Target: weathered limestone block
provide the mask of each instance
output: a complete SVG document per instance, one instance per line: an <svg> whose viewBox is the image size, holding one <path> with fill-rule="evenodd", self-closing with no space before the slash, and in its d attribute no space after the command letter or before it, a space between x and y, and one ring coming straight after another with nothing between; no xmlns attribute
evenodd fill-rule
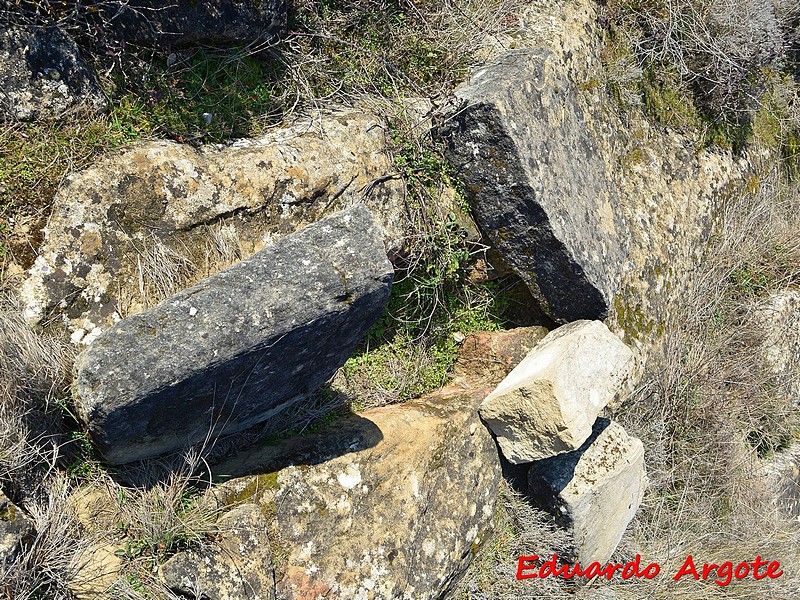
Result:
<svg viewBox="0 0 800 600"><path fill-rule="evenodd" d="M110 2L103 10L103 23L115 37L134 44L168 46L185 46L199 44L242 44L257 41L268 42L285 32L287 21L287 8L285 0L217 0L202 2L191 0L174 0L167 4L157 0L131 0L122 2Z"/></svg>
<svg viewBox="0 0 800 600"><path fill-rule="evenodd" d="M572 532L575 554L572 558L584 566L593 561L607 563L639 506L647 483L642 442L628 435L619 424L600 417L595 425L592 435L578 450L534 463L529 472L529 495L555 513L556 518Z"/></svg>
<svg viewBox="0 0 800 600"><path fill-rule="evenodd" d="M163 579L170 588L189 597L210 600L275 600L275 574L267 531L268 524L260 509L255 504L245 504L236 507L221 517L218 523L219 535L212 544L199 550L181 552L165 563L162 568Z"/></svg>
<svg viewBox="0 0 800 600"><path fill-rule="evenodd" d="M24 121L58 116L73 106L80 105L93 110L105 110L108 103L94 75L81 58L73 41L57 27L43 28L12 27L0 31L0 120L20 120Z"/></svg>
<svg viewBox="0 0 800 600"><path fill-rule="evenodd" d="M476 408L487 388L469 390L452 387L414 402L368 410L358 415L343 416L323 431L287 440L280 447L269 446L240 455L212 468L219 478L251 473L228 481L222 488L228 490L226 501L257 502L270 516L270 538L279 542L285 558L282 575L277 580L277 599L304 600L321 597L331 600L371 599L426 600L439 598L467 566L473 554L491 530L501 469L495 443L478 419ZM254 562L251 569L262 568Z"/></svg>
<svg viewBox="0 0 800 600"><path fill-rule="evenodd" d="M449 155L463 179L479 226L513 269L523 278L545 311L557 321L567 322L579 319L603 319L609 314L627 251L626 231L620 220L615 189L609 184L601 155L576 96L575 87L547 50L509 51L476 74L455 92L457 100L439 133L447 139Z"/></svg>
<svg viewBox="0 0 800 600"><path fill-rule="evenodd" d="M204 440L208 433L236 432L261 421L312 393L346 361L373 322L379 317L389 296L393 271L385 253L381 235L368 209L362 206L339 212L277 242L259 253L179 293L154 308L125 319L101 335L76 361L75 397L77 410L107 462L118 464L152 456Z"/></svg>
<svg viewBox="0 0 800 600"><path fill-rule="evenodd" d="M750 326L757 332L756 347L768 375L772 377L773 389L786 397L791 402L800 403L800 291L788 290L783 292L774 294L751 307Z"/></svg>
<svg viewBox="0 0 800 600"><path fill-rule="evenodd" d="M497 439L504 456L513 464L530 462L577 449L591 434L593 425L600 411L619 394L624 394L635 363L632 351L599 321L578 321L551 331L496 388L479 407L480 415Z"/></svg>
<svg viewBox="0 0 800 600"><path fill-rule="evenodd" d="M21 544L34 534L34 527L30 521L11 500L0 491L0 563L8 563L14 560L21 548Z"/></svg>
<svg viewBox="0 0 800 600"><path fill-rule="evenodd" d="M250 256L278 239L341 209L363 203L374 213L390 251L402 243L409 223L404 206L401 183L388 177L394 170L381 121L372 115L350 112L303 120L285 128L273 130L259 140L243 140L229 146L209 146L199 149L171 142L147 142L105 158L86 170L70 175L56 196L39 254L21 290L29 321L62 321L76 343L86 345L122 318L136 314L239 259Z"/></svg>
<svg viewBox="0 0 800 600"><path fill-rule="evenodd" d="M605 42L600 5L590 0L529 4L519 15L519 31L512 37L492 39L492 62L456 93L455 102L444 110L441 132L448 142L450 158L459 169L484 234L502 251L508 264L541 288L575 279L578 285L539 291L538 297L547 309L547 294L560 296L555 320L569 320L573 316L560 314L567 301L576 307L607 305L606 290L615 292L606 324L645 360L653 356L677 300L685 294L702 258L716 205L763 161L773 160L755 150L745 159L705 146L699 139L649 121L640 109L629 106L623 109L602 81L607 67L601 59ZM560 225L573 220L568 237L558 237ZM544 249L544 253L532 249L527 236ZM548 241L563 245L551 252Z"/></svg>

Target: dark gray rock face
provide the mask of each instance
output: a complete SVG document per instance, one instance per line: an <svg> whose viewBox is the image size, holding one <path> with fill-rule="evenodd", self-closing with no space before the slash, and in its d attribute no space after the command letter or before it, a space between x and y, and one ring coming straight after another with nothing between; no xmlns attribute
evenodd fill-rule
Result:
<svg viewBox="0 0 800 600"><path fill-rule="evenodd" d="M167 452L203 440L208 433L236 432L259 422L307 396L328 379L352 353L371 324L379 317L389 296L393 271L385 253L381 233L368 209L360 205L335 214L285 238L249 258L181 292L152 309L124 319L98 337L76 361L75 404L105 459L115 465Z"/></svg>
<svg viewBox="0 0 800 600"><path fill-rule="evenodd" d="M219 44L248 43L257 40L269 41L282 33L286 29L287 9L286 0L215 0L207 2L192 0L177 0L166 3L160 0L133 0L112 5L105 20L110 23L115 36L132 43L147 45L163 45L183 46L202 43Z"/></svg>
<svg viewBox="0 0 800 600"><path fill-rule="evenodd" d="M12 27L0 32L0 120L30 120L57 116L75 105L83 105L94 110L106 110L107 100L101 90L94 75L82 60L74 43L58 27L40 28Z"/></svg>
<svg viewBox="0 0 800 600"><path fill-rule="evenodd" d="M524 279L546 312L558 322L607 317L617 286L617 276L625 258L625 237L615 210L616 196L608 182L604 163L571 84L562 70L550 64L552 55L547 50L521 50L508 52L482 70L456 92L456 101L438 131L448 143L449 157L463 178L478 224L511 267Z"/></svg>

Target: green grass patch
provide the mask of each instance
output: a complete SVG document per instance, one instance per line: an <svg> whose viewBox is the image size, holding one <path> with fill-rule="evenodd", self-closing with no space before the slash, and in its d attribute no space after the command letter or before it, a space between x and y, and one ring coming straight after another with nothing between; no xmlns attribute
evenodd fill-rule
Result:
<svg viewBox="0 0 800 600"><path fill-rule="evenodd" d="M220 142L233 138L251 136L259 130L258 120L279 120L283 115L283 96L278 88L283 73L278 62L261 59L244 48L233 48L225 50L199 49L177 53L143 51L125 58L125 66L114 79L115 89L112 119L116 127L130 136L164 137L192 144Z"/></svg>
<svg viewBox="0 0 800 600"><path fill-rule="evenodd" d="M646 114L660 124L684 132L700 128L702 119L700 113L695 107L693 100L689 91L680 81L677 75L669 69L658 69L650 68L645 70L640 86Z"/></svg>

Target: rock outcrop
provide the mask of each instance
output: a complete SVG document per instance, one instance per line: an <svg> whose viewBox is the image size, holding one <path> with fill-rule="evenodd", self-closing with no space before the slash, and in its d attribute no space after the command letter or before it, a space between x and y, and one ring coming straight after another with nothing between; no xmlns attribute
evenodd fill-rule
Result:
<svg viewBox="0 0 800 600"><path fill-rule="evenodd" d="M235 432L259 422L313 392L342 365L383 310L388 299L394 270L385 255L382 237L368 209L359 206L332 215L180 293L152 309L123 320L102 335L76 360L75 405L104 458L110 463L119 464L167 452L204 440L211 433Z"/></svg>
<svg viewBox="0 0 800 600"><path fill-rule="evenodd" d="M476 222L507 263L526 281L544 310L559 322L609 316L607 325L630 346L648 352L656 346L674 300L686 290L687 281L701 260L717 198L748 169L747 162L718 151L703 149L696 139L651 123L635 110L623 110L607 89L601 57L602 41L596 4L581 2L533 6L521 15L520 34L512 41L516 49L500 53L457 90L450 105L443 109L438 133L447 143L449 156L464 183Z"/></svg>
<svg viewBox="0 0 800 600"><path fill-rule="evenodd" d="M633 353L600 321L576 321L552 331L542 340L481 404L480 416L495 435L505 457L514 465L546 458L579 448L592 433L592 428L601 410L619 395L624 394L634 366Z"/></svg>
<svg viewBox="0 0 800 600"><path fill-rule="evenodd" d="M108 7L103 7L103 25L111 30L112 35L126 42L142 45L183 46L202 44L246 44L256 42L268 43L285 32L287 21L287 6L285 0L214 0L202 2L191 0L174 0L166 4L158 0L131 0L122 2L110 2Z"/></svg>
<svg viewBox="0 0 800 600"><path fill-rule="evenodd" d="M266 532L268 524L259 508L252 504L245 504L234 508L220 518L218 525L219 532L213 542L200 550L180 552L162 566L162 578L171 589L187 597L211 600L275 600L275 584L273 560Z"/></svg>
<svg viewBox="0 0 800 600"><path fill-rule="evenodd" d="M800 518L800 442L795 441L789 448L772 457L764 466L764 472L768 486L775 499L775 504L782 513L792 518Z"/></svg>
<svg viewBox="0 0 800 600"><path fill-rule="evenodd" d="M57 27L41 28L9 27L0 32L0 120L29 120L59 116L72 107L79 106L97 111L106 110L108 102L99 85L95 76L82 59L73 41Z"/></svg>
<svg viewBox="0 0 800 600"><path fill-rule="evenodd" d="M91 168L71 175L58 193L39 254L21 291L30 321L63 320L74 341L87 344L121 318L135 314L238 259L248 257L275 240L336 211L361 203L370 208L381 226L390 252L402 244L409 222L402 200L402 185L389 177L394 171L381 122L366 114L347 113L306 120L287 128L275 130L259 140L200 149L169 142L149 142L104 159Z"/></svg>
<svg viewBox="0 0 800 600"><path fill-rule="evenodd" d="M438 598L454 582L491 531L501 469L494 441L478 419L476 407L489 389L463 389L452 387L418 401L374 409L341 418L323 431L287 441L280 446L245 453L213 468L217 476L254 473L225 483L228 502L257 502L270 516L270 534L285 558L277 576L277 597L285 600L377 598L421 600Z"/></svg>
<svg viewBox="0 0 800 600"><path fill-rule="evenodd" d="M786 398L789 403L800 404L800 291L788 290L783 292L774 294L751 307L750 328L756 330L761 338L757 340L757 352L763 362L764 368L771 379L772 389Z"/></svg>
<svg viewBox="0 0 800 600"><path fill-rule="evenodd" d="M585 566L594 560L604 564L608 561L639 506L647 483L645 471L643 446L640 440L629 436L619 424L600 418L596 423L591 437L578 450L534 463L530 469L528 494L554 513L557 519L572 532L574 547L574 560Z"/></svg>

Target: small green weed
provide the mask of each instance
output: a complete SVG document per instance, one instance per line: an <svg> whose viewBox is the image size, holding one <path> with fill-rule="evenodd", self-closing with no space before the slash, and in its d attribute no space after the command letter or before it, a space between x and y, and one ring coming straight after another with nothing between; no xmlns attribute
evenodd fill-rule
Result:
<svg viewBox="0 0 800 600"><path fill-rule="evenodd" d="M95 481L106 473L106 469L100 461L96 450L88 434L78 431L69 432L70 448L75 458L67 467L66 472L69 477L79 480Z"/></svg>
<svg viewBox="0 0 800 600"><path fill-rule="evenodd" d="M756 265L745 265L736 268L731 272L730 277L731 282L735 287L734 293L739 296L748 297L756 297L764 295L769 288L769 280L766 273L762 272Z"/></svg>

